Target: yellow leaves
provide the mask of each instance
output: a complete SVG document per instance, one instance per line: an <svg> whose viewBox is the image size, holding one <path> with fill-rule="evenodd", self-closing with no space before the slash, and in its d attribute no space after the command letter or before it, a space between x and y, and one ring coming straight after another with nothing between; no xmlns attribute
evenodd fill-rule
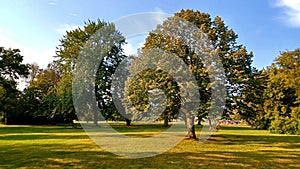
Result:
<svg viewBox="0 0 300 169"><path fill-rule="evenodd" d="M6 91L1 85L0 88L0 100L4 100L4 96L6 95Z"/></svg>

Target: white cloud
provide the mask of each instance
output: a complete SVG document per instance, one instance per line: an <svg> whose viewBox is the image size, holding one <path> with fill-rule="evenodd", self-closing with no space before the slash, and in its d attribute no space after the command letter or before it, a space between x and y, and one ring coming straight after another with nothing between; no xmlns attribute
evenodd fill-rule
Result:
<svg viewBox="0 0 300 169"><path fill-rule="evenodd" d="M275 4L275 6L280 7L284 9L284 16L281 17L281 19L288 23L290 25L296 27L300 27L300 0L277 0Z"/></svg>
<svg viewBox="0 0 300 169"><path fill-rule="evenodd" d="M57 5L56 1L57 3L57 0L50 0L52 1L48 2L48 5L55 6Z"/></svg>
<svg viewBox="0 0 300 169"><path fill-rule="evenodd" d="M135 54L136 53L132 45L128 43L124 45L123 46L124 54L128 56L129 55Z"/></svg>
<svg viewBox="0 0 300 169"><path fill-rule="evenodd" d="M5 33L7 33L8 32L2 29L2 31L0 35L0 45L1 47L5 47L5 49L11 48L12 49L20 49L20 54L25 57L23 57L23 63L25 64L30 63L28 64L36 63L38 64L40 68L45 69L49 63L50 63L54 60L55 52L55 47L47 49L41 49L37 47L31 47L18 42L17 41L7 37ZM18 80L17 79L18 84L18 88L19 90L23 90L28 84L22 78Z"/></svg>
<svg viewBox="0 0 300 169"><path fill-rule="evenodd" d="M78 28L82 28L82 26L74 24L64 24L60 26L58 27L60 28L55 29L56 31L57 32L61 35L65 35L67 30L68 31L74 30Z"/></svg>
<svg viewBox="0 0 300 169"><path fill-rule="evenodd" d="M54 6L56 6L56 3L54 2L50 2L47 4Z"/></svg>
<svg viewBox="0 0 300 169"><path fill-rule="evenodd" d="M19 49L20 49L22 57L23 55L24 57L23 63L36 63L42 68L46 68L49 63L53 61L54 58L53 57L55 54L55 48L51 49L41 50L35 48L31 48L25 45L21 44L20 44L10 39L4 37L0 35L0 46L2 46L6 48Z"/></svg>
<svg viewBox="0 0 300 169"><path fill-rule="evenodd" d="M141 49L144 45L145 41L144 43L144 40L138 39L132 38L134 39L127 39L127 43L124 45L122 47L125 55L129 56L130 55L136 55L138 53L138 49ZM142 35L141 37L143 37Z"/></svg>

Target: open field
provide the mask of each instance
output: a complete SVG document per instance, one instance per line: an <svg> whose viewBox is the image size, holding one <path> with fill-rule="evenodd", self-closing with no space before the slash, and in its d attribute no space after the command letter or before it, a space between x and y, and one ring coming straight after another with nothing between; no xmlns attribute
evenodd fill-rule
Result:
<svg viewBox="0 0 300 169"><path fill-rule="evenodd" d="M196 141L188 140L184 140L175 147L163 154L154 157L139 159L128 159L114 155L102 149L91 140L89 138L82 129L67 129L62 126L0 126L0 168L265 168L300 168L300 136L282 135L269 134L268 131L257 131L245 126L224 126L203 144ZM121 126L117 126L119 132L139 132L143 135L163 131L163 127L155 125L147 126L143 125L129 127Z"/></svg>

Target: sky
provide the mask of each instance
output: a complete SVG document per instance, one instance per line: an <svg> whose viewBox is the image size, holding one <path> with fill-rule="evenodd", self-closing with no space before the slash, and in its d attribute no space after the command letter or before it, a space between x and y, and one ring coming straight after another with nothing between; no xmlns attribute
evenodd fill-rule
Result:
<svg viewBox="0 0 300 169"><path fill-rule="evenodd" d="M44 68L52 61L57 47L66 30L71 30L84 25L84 21L90 20L94 21L98 19L108 22L113 22L123 17L139 13L150 12L161 12L172 15L182 9L189 9L198 10L201 12L209 13L212 17L220 16L228 27L238 34L238 43L246 46L248 51L252 51L254 55L253 60L253 65L259 69L269 66L280 53L280 51L291 51L300 47L300 0L1 0L0 13L0 46L7 48L19 48L24 58L24 63L31 63L35 62ZM137 45L142 43L132 38L124 51L128 52L132 51Z"/></svg>

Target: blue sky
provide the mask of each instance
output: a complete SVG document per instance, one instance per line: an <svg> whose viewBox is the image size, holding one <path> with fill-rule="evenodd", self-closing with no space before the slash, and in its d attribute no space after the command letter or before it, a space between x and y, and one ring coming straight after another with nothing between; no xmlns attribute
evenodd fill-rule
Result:
<svg viewBox="0 0 300 169"><path fill-rule="evenodd" d="M293 50L300 47L300 0L196 0L131 0L60 0L2 0L0 8L0 46L16 48L20 48L25 58L24 62L30 63L35 62L44 67L54 59L52 57L55 53L55 49L66 30L70 30L82 25L87 19L94 20L99 19L110 22L114 21L122 17L138 13L149 12L163 12L171 15L183 9L191 9L209 13L213 17L218 15L222 17L228 27L233 29L239 36L238 43L245 45L249 51L253 51L254 55L253 61L253 65L260 69L271 64L274 58L278 56L280 51Z"/></svg>

